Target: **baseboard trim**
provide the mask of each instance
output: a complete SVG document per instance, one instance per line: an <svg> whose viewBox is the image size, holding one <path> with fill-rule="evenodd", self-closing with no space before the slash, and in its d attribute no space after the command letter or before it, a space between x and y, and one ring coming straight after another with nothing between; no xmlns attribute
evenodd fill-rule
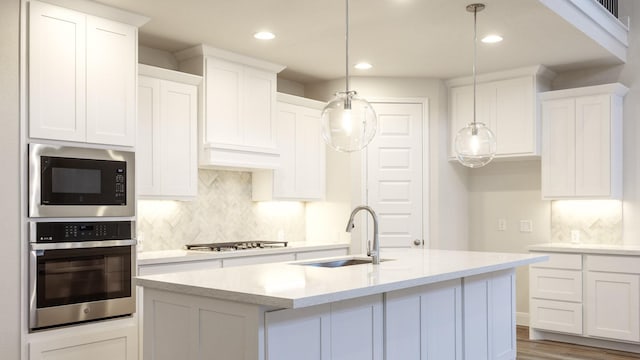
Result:
<svg viewBox="0 0 640 360"><path fill-rule="evenodd" d="M640 353L640 345L625 342L611 341L600 339L581 336L575 336L566 334L544 331L537 329L530 329L530 339L535 340L550 340L581 345L615 350L636 353Z"/></svg>
<svg viewBox="0 0 640 360"><path fill-rule="evenodd" d="M516 325L523 326L527 326L528 328L530 320L529 313L521 312L516 312Z"/></svg>

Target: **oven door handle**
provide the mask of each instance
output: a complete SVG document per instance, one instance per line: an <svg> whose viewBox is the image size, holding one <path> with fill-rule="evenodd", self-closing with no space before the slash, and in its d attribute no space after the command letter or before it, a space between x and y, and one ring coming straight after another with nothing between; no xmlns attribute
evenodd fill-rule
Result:
<svg viewBox="0 0 640 360"><path fill-rule="evenodd" d="M137 240L133 239L127 239L125 240L110 240L94 241L72 242L50 243L30 243L31 250L47 250L70 249L98 248L103 247L131 246L137 244Z"/></svg>

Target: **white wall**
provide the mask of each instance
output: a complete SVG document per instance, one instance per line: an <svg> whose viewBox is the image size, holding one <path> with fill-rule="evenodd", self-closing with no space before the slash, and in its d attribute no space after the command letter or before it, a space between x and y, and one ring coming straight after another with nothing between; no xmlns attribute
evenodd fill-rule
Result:
<svg viewBox="0 0 640 360"><path fill-rule="evenodd" d="M144 46L138 46L138 63L174 70L178 70L178 61L172 53L165 51L157 49Z"/></svg>
<svg viewBox="0 0 640 360"><path fill-rule="evenodd" d="M527 253L529 245L549 242L551 225L551 210L550 201L541 201L541 184L540 161L495 161L482 168L475 169L470 172L469 214L470 248L476 251L490 251ZM529 284L528 267L521 267L516 270L516 306L518 314L528 314L529 310L528 291ZM519 224L521 220L531 220L533 225L533 231L529 233L519 232ZM506 223L506 231L498 231L498 219L504 219Z"/></svg>
<svg viewBox="0 0 640 360"><path fill-rule="evenodd" d="M0 4L0 23L2 27L0 34L0 82L0 120L0 149L3 174L0 179L0 215L2 230L0 260L0 288L2 292L0 299L0 357L4 359L19 359L20 355L20 266L21 262L20 235L19 160L20 160L19 141L19 15L20 0L2 0Z"/></svg>
<svg viewBox="0 0 640 360"><path fill-rule="evenodd" d="M430 181L430 224L429 235L430 247L444 249L466 249L468 245L467 221L467 170L455 163L447 162L448 137L447 132L447 101L446 88L441 80L425 78L412 79L406 78L373 78L357 77L351 79L351 87L366 99L379 98L427 98L429 102L429 168L424 170ZM336 91L344 91L344 80L340 79L316 84L308 84L305 88L306 97L324 101L330 100ZM332 160L328 157L328 167L333 169L330 176L336 176L346 184L359 181L360 169L349 169L349 161L343 161L339 164L332 164ZM348 219L349 213L348 207L342 206L345 213L338 215L344 219ZM351 200L345 198L337 200L348 204Z"/></svg>

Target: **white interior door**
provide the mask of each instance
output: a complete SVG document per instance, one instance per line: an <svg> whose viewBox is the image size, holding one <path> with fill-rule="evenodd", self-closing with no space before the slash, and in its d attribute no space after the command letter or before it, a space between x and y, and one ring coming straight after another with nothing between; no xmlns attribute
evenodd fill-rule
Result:
<svg viewBox="0 0 640 360"><path fill-rule="evenodd" d="M410 247L423 245L423 104L415 103L380 103L372 103L378 116L378 129L374 139L367 148L367 158L366 165L367 183L366 201L378 214L380 247ZM369 221L367 240L373 238L371 221Z"/></svg>

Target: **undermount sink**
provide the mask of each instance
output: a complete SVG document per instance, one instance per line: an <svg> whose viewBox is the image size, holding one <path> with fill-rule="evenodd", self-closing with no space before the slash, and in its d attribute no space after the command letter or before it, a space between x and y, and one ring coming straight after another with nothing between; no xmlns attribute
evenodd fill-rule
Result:
<svg viewBox="0 0 640 360"><path fill-rule="evenodd" d="M312 266L319 267L332 268L348 266L364 264L372 264L372 258L346 258L344 259L340 259L327 261L306 263L301 263L298 265ZM390 259L381 259L381 261L386 261Z"/></svg>

